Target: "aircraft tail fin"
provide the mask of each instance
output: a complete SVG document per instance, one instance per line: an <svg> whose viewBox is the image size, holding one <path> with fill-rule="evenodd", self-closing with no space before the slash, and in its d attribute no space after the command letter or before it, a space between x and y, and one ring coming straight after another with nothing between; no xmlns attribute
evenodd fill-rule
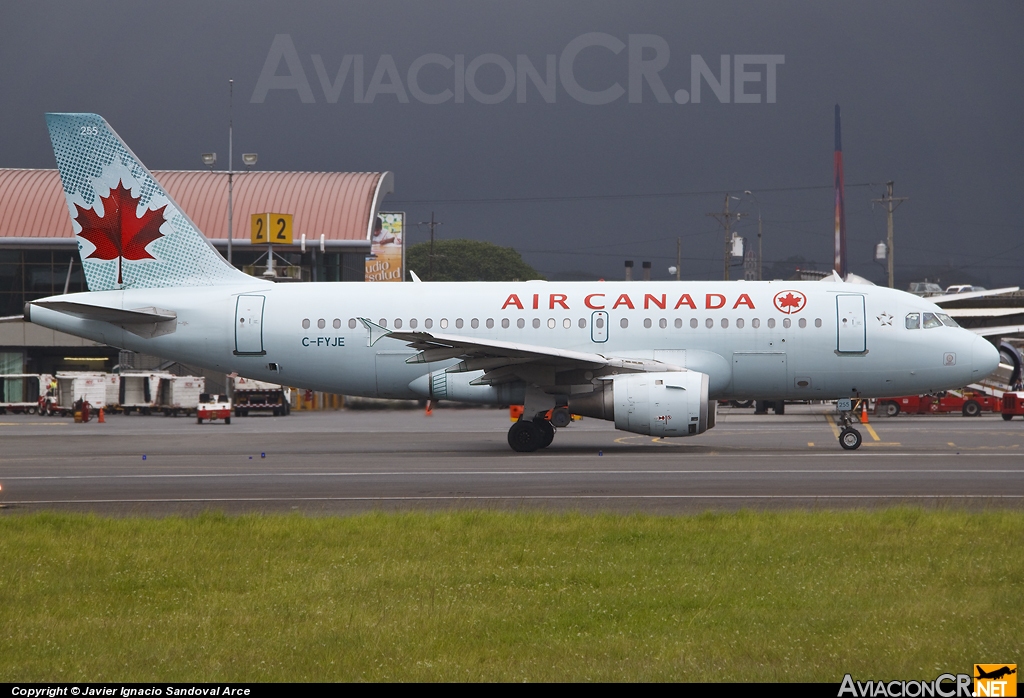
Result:
<svg viewBox="0 0 1024 698"><path fill-rule="evenodd" d="M124 142L100 115L85 113L53 113L45 115L88 286L91 291L122 289L217 285L244 282L261 282L230 266Z"/></svg>

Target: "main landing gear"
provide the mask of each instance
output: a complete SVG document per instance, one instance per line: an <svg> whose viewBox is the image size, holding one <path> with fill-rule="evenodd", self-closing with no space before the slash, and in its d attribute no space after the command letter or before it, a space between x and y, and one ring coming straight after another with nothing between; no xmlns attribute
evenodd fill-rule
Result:
<svg viewBox="0 0 1024 698"><path fill-rule="evenodd" d="M839 421L841 428L839 436L839 442L842 448L846 450L855 450L859 448L862 442L861 434L851 426L853 422L852 401L849 399L843 399L838 401Z"/></svg>
<svg viewBox="0 0 1024 698"><path fill-rule="evenodd" d="M520 419L511 426L508 433L508 442L511 448L518 452L532 452L547 447L552 443L555 433L555 428L547 419L539 418L532 420Z"/></svg>

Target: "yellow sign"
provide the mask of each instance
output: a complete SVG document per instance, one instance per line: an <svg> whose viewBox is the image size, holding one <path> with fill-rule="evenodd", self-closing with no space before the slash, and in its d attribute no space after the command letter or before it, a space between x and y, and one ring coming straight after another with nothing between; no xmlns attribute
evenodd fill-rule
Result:
<svg viewBox="0 0 1024 698"><path fill-rule="evenodd" d="M982 698L996 697L1001 698L1010 698L1017 695L1017 664L974 664L974 688L973 695Z"/></svg>
<svg viewBox="0 0 1024 698"><path fill-rule="evenodd" d="M260 213L251 215L251 244L281 244L290 245L293 241L293 215L280 213Z"/></svg>

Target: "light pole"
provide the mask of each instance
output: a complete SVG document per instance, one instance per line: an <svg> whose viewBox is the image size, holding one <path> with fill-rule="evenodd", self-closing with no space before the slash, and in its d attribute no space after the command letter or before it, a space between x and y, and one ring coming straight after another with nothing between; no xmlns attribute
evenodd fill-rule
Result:
<svg viewBox="0 0 1024 698"><path fill-rule="evenodd" d="M227 261L233 266L233 177L235 173L233 169L233 79L229 79L229 159L227 172L229 189L228 194L228 225L227 248ZM242 158L248 172L256 165L258 157L256 153L243 153ZM201 157L204 164L212 170L217 161L216 153L203 153Z"/></svg>
<svg viewBox="0 0 1024 698"><path fill-rule="evenodd" d="M744 194L752 198L757 206L758 212L758 273L757 280L763 280L762 271L762 219L759 201L755 195L749 190L745 190Z"/></svg>

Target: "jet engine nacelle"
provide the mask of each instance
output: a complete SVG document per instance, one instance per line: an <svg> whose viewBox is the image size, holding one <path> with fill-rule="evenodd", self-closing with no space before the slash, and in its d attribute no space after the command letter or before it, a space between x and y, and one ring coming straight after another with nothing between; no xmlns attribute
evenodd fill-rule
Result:
<svg viewBox="0 0 1024 698"><path fill-rule="evenodd" d="M572 413L608 420L614 420L616 429L653 436L689 436L702 433L715 426L717 402L708 400L709 375L695 371L620 374L604 381L600 389L586 395L570 396L568 407Z"/></svg>

